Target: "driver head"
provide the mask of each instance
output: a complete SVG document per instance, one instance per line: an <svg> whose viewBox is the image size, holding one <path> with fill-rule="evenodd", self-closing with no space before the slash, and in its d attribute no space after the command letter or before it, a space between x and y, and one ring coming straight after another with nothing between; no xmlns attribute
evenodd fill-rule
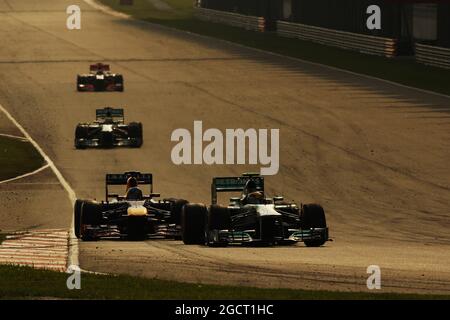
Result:
<svg viewBox="0 0 450 320"><path fill-rule="evenodd" d="M131 188L137 187L138 185L137 179L134 177L129 177L127 181L127 190Z"/></svg>
<svg viewBox="0 0 450 320"><path fill-rule="evenodd" d="M257 186L254 180L248 180L244 188L244 192L247 196L249 194L257 191Z"/></svg>

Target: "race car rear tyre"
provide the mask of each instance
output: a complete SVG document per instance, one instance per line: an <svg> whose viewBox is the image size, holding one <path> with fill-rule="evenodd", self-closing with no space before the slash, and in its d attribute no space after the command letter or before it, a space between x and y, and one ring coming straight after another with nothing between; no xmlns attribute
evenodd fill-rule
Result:
<svg viewBox="0 0 450 320"><path fill-rule="evenodd" d="M325 228L327 227L325 214L324 210L320 205L316 204L306 204L302 206L300 214L301 229L320 228ZM311 247L318 247L324 244L326 240L322 239L318 240L305 240L304 242L306 246Z"/></svg>
<svg viewBox="0 0 450 320"><path fill-rule="evenodd" d="M74 205L74 231L77 238L80 239L81 237L81 209L83 201L77 199Z"/></svg>
<svg viewBox="0 0 450 320"><path fill-rule="evenodd" d="M217 230L227 230L231 229L231 217L228 208L217 205L211 205L209 208L207 217L206 240L206 244L211 247L224 247L228 245L228 241L223 241L217 238Z"/></svg>
<svg viewBox="0 0 450 320"><path fill-rule="evenodd" d="M204 205L200 204L187 204L183 207L181 216L182 238L183 242L188 245L199 244L205 244L205 229L207 214L207 209Z"/></svg>
<svg viewBox="0 0 450 320"><path fill-rule="evenodd" d="M91 201L83 201L81 207L80 212L81 210L80 219L80 230L81 228L80 237L84 240L95 240L92 234L88 234L84 233L83 228L84 225L97 226L101 225L102 210L102 205L98 203Z"/></svg>
<svg viewBox="0 0 450 320"><path fill-rule="evenodd" d="M231 228L231 219L230 214L228 208L222 207L218 205L211 205L208 212L208 230L227 230Z"/></svg>
<svg viewBox="0 0 450 320"><path fill-rule="evenodd" d="M82 79L78 74L77 77L77 83L76 87L77 91L81 91L80 84L82 84Z"/></svg>

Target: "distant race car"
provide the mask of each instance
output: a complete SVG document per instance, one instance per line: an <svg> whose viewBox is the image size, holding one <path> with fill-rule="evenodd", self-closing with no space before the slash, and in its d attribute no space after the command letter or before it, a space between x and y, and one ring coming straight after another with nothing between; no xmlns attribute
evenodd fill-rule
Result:
<svg viewBox="0 0 450 320"><path fill-rule="evenodd" d="M75 147L79 149L101 147L105 148L120 147L133 147L137 148L142 146L143 140L143 131L142 124L137 122L132 122L128 124L125 124L124 119L124 110L119 108L115 109L115 108L106 107L106 108L96 110L96 121L92 123L81 123L77 125L75 132Z"/></svg>
<svg viewBox="0 0 450 320"><path fill-rule="evenodd" d="M266 198L264 192L264 178L256 174L245 174L240 177L217 177L213 179L211 188L212 192L212 204L208 207L202 204L188 204L184 206L182 213L182 239L185 244L205 244L209 246L224 246L232 244L276 245L291 244L302 241L309 247L317 247L323 245L328 240L328 229L324 210L319 204L303 204L300 209L295 203L287 203L280 197ZM217 205L217 192L237 192L242 192L242 197L232 197L228 206Z"/></svg>
<svg viewBox="0 0 450 320"><path fill-rule="evenodd" d="M107 64L98 63L90 65L90 73L88 74L77 75L77 91L124 91L124 82L122 74L115 74L110 72L110 66Z"/></svg>
<svg viewBox="0 0 450 320"><path fill-rule="evenodd" d="M188 201L181 199L154 200L161 195L153 192L153 177L151 173L129 172L121 174L106 174L106 200L99 203L91 200L76 200L74 207L74 225L76 237L83 240L98 240L104 238L114 238L140 240L151 238L166 238L181 239L181 209ZM150 186L148 196L141 193L140 197L126 195L122 196L109 192L110 186L125 186L129 177L134 177L140 186Z"/></svg>

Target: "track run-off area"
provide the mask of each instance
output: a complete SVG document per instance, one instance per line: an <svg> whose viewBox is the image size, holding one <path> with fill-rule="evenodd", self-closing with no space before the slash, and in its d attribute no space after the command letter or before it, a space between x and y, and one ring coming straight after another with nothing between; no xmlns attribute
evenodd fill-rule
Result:
<svg viewBox="0 0 450 320"><path fill-rule="evenodd" d="M366 291L367 266L381 266L383 292L450 293L450 148L450 98L271 54L108 14L81 1L64 0L18 1L0 0L0 103L40 147L60 174L49 168L31 176L0 185L0 229L14 235L18 230L24 233L3 242L25 240L45 232L68 233L72 225L72 197L103 200L105 174L136 170L154 173L155 191L166 197L176 197L209 204L211 179L215 176L235 176L247 171L259 171L260 165L174 165L171 159L173 131L182 127L192 131L194 121L202 121L204 129L280 129L279 173L266 178L267 194L283 194L286 199L304 203L317 202L325 208L333 241L320 248L307 248L300 244L288 247L258 248L237 247L215 248L183 245L181 241L168 240L80 242L77 255L82 269L108 273L123 273L154 278L204 283L312 289ZM94 120L96 107L124 107L126 121L141 121L144 127L144 145L139 149L75 150L73 144L75 124ZM110 63L112 71L124 74L125 93L78 93L75 89L76 74L87 72L90 63ZM67 30L66 7L78 4L82 11L82 30ZM0 133L22 135L4 114L0 114ZM66 181L74 194L70 197L62 181Z"/></svg>

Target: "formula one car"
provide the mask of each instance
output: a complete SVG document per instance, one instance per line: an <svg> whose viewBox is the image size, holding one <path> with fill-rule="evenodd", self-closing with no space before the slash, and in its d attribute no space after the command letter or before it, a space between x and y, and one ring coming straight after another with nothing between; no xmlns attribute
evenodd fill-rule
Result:
<svg viewBox="0 0 450 320"><path fill-rule="evenodd" d="M161 195L153 192L153 177L151 173L129 172L121 174L106 174L106 201L98 202L87 200L76 200L74 207L74 230L77 238L88 241L97 240L104 238L114 238L136 240L142 240L150 238L166 238L181 239L181 209L188 201L181 199L174 199L154 200ZM131 196L128 193L124 196L109 192L109 187L126 185L129 177L134 177L140 186L149 185L150 193L146 196L141 193L139 197Z"/></svg>
<svg viewBox="0 0 450 320"><path fill-rule="evenodd" d="M318 204L303 204L300 209L295 203L286 203L281 196L266 199L264 192L264 178L258 174L245 174L240 177L217 177L212 180L212 203L208 208L202 204L187 204L182 210L182 239L185 244L205 244L209 246L225 246L231 244L277 245L290 244L302 241L309 247L317 247L323 245L328 239L328 231L324 209ZM217 192L236 192L242 192L242 197L234 197L230 199L230 204L225 207L217 205Z"/></svg>
<svg viewBox="0 0 450 320"><path fill-rule="evenodd" d="M77 125L75 132L75 147L78 149L82 149L92 147L101 147L105 148L120 147L133 147L137 148L142 146L143 140L143 133L142 124L137 122L132 122L128 124L124 124L124 110L107 107L105 108L96 110L96 121L92 123L81 123Z"/></svg>
<svg viewBox="0 0 450 320"><path fill-rule="evenodd" d="M110 66L107 64L98 63L90 65L90 73L88 74L77 75L77 91L124 91L124 82L122 74L115 74L110 72Z"/></svg>

